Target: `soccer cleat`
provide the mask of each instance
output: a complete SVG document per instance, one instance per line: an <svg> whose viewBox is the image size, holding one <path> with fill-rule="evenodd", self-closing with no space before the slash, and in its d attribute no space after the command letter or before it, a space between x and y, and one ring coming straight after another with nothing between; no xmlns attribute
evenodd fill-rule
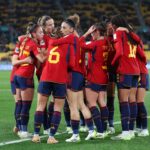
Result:
<svg viewBox="0 0 150 150"><path fill-rule="evenodd" d="M149 136L149 132L148 129L142 129L141 132L138 133L139 138L140 137L144 137Z"/></svg>
<svg viewBox="0 0 150 150"><path fill-rule="evenodd" d="M46 129L48 130L44 130L43 133L45 135L49 135L50 129Z"/></svg>
<svg viewBox="0 0 150 150"><path fill-rule="evenodd" d="M89 131L89 133L85 139L86 140L95 139L96 138L96 134L97 134L95 130L91 131Z"/></svg>
<svg viewBox="0 0 150 150"><path fill-rule="evenodd" d="M17 135L20 137L21 133L21 131L18 131Z"/></svg>
<svg viewBox="0 0 150 150"><path fill-rule="evenodd" d="M129 130L131 138L131 139L135 138L135 131L133 130Z"/></svg>
<svg viewBox="0 0 150 150"><path fill-rule="evenodd" d="M66 142L80 142L80 136L77 134L73 134L71 138L67 139L66 138Z"/></svg>
<svg viewBox="0 0 150 150"><path fill-rule="evenodd" d="M71 127L66 127L66 131L68 134L72 134L73 132Z"/></svg>
<svg viewBox="0 0 150 150"><path fill-rule="evenodd" d="M108 134L114 134L115 132L115 128L113 127L108 127L108 131L107 129Z"/></svg>
<svg viewBox="0 0 150 150"><path fill-rule="evenodd" d="M17 134L19 130L16 126L13 128L13 133Z"/></svg>
<svg viewBox="0 0 150 150"><path fill-rule="evenodd" d="M41 142L40 137L39 135L34 135L32 139L32 142L36 143L40 143Z"/></svg>
<svg viewBox="0 0 150 150"><path fill-rule="evenodd" d="M122 133L116 136L110 138L113 140L131 140L131 137L130 132L127 131L126 133L122 132Z"/></svg>
<svg viewBox="0 0 150 150"><path fill-rule="evenodd" d="M32 134L27 132L28 131L20 131L22 132L18 133L18 136L23 139L26 138L28 138L32 136Z"/></svg>
<svg viewBox="0 0 150 150"><path fill-rule="evenodd" d="M104 139L108 134L104 133L106 132L102 133L97 132L96 137L96 138L100 139Z"/></svg>
<svg viewBox="0 0 150 150"><path fill-rule="evenodd" d="M87 132L88 130L86 126L82 126L79 128L79 132Z"/></svg>
<svg viewBox="0 0 150 150"><path fill-rule="evenodd" d="M49 137L47 141L47 144L57 144L59 142L53 137Z"/></svg>
<svg viewBox="0 0 150 150"><path fill-rule="evenodd" d="M136 135L137 133L137 135L143 130L140 128L135 128L135 130L134 131Z"/></svg>

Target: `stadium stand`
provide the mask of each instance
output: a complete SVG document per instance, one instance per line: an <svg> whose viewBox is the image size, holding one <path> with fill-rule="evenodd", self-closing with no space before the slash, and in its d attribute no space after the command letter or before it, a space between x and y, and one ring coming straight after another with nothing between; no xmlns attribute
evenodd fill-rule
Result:
<svg viewBox="0 0 150 150"><path fill-rule="evenodd" d="M141 24L138 16L133 4L135 1L134 2L129 0L120 0L116 1L106 0L107 1L101 0L94 0L96 1L86 0L88 1L83 0L79 1L75 0L54 0L56 1L50 0L19 0L9 1L1 0L0 3L0 19L1 17L0 24L0 39L4 39L0 41L0 51L6 51L9 49L4 46L10 42L14 44L17 38L17 35L24 34L25 32L26 26L29 21L36 21L38 17L39 17L46 14L52 16L56 21L56 25L60 25L60 23L65 17L75 13L78 13L81 18L81 27L84 32L90 25L91 25L95 22L99 21L102 15L112 16L113 15L120 13L124 16L125 16L129 23L134 26L135 30L141 30ZM150 8L149 6L150 2L147 0L143 0L140 4L140 8L138 9L141 9L142 15L145 21L145 26L150 26ZM147 43L147 39L147 35L144 35L146 38L145 42ZM61 12L63 11L64 13Z"/></svg>

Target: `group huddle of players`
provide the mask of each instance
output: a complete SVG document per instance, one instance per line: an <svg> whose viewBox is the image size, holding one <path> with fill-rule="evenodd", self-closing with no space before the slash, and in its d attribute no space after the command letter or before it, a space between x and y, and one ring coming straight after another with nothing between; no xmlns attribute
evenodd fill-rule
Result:
<svg viewBox="0 0 150 150"><path fill-rule="evenodd" d="M132 28L121 15L116 15L110 18L106 17L91 26L85 34L80 35L79 29L80 21L79 15L75 14L62 21L61 26L56 28L54 25L54 19L49 16L43 16L39 18L37 23L29 23L26 34L18 37L18 41L15 48L12 60L13 68L10 79L12 92L15 99L15 114L16 125L13 131L21 138L26 138L31 136L27 129L29 118L29 113L33 98L34 90L34 74L35 70L39 82L37 96L37 105L34 117L34 134L31 140L36 143L40 142L40 136L39 136L41 125L44 127L44 132L49 134L47 143L52 145L59 142L54 138L61 120L61 112L63 108L67 128L67 132L73 135L65 141L67 142L80 142L79 129L89 132L85 140L96 139L103 139L109 135L115 133L114 122L114 107L115 85L117 85L120 111L122 132L119 135L110 137L113 140L130 140L135 137L135 133L139 136L148 136L149 132L147 128L147 112L144 103L145 92L149 87L149 80L148 71L146 67L146 57L144 53L143 44L139 36L135 34ZM48 100L51 95L51 100L48 104ZM81 129L80 125L85 127Z"/></svg>

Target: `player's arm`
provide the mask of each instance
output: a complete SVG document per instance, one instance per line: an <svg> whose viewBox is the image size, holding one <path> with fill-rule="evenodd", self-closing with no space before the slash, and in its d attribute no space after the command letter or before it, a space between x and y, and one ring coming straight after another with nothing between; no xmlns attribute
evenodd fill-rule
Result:
<svg viewBox="0 0 150 150"><path fill-rule="evenodd" d="M80 47L85 50L87 51L92 50L95 48L96 44L95 42L90 42L92 41L87 42L86 43L85 38L86 37L82 36L79 41L80 43Z"/></svg>
<svg viewBox="0 0 150 150"><path fill-rule="evenodd" d="M35 44L32 48L32 50L35 56L40 62L40 63L44 63L48 57L48 55L44 55L43 53L39 53L38 48L37 44L36 46Z"/></svg>
<svg viewBox="0 0 150 150"><path fill-rule="evenodd" d="M139 44L138 43L137 50L137 54L136 52L137 57L139 57L141 61L145 63L146 65L147 63L146 56L144 52L143 46L142 46Z"/></svg>
<svg viewBox="0 0 150 150"><path fill-rule="evenodd" d="M12 60L12 65L15 65L13 66L17 65L26 64L24 63L32 64L33 62L33 60L30 56L24 59L20 60L19 61L19 56L17 55L13 55Z"/></svg>
<svg viewBox="0 0 150 150"><path fill-rule="evenodd" d="M119 59L123 54L123 41L124 43L123 37L123 33L120 32L116 34L115 32L114 37L114 47L116 52L114 57L111 63L111 65L114 65L116 61L120 60Z"/></svg>
<svg viewBox="0 0 150 150"><path fill-rule="evenodd" d="M76 38L72 35L69 35L58 39L56 39L50 42L53 46L55 46L65 44L74 44L74 38Z"/></svg>
<svg viewBox="0 0 150 150"><path fill-rule="evenodd" d="M131 32L129 33L132 38L138 43L140 43L141 40L139 36L133 32Z"/></svg>
<svg viewBox="0 0 150 150"><path fill-rule="evenodd" d="M40 63L44 63L48 57L49 56L44 55L39 53L40 54L36 54L35 56L39 61Z"/></svg>

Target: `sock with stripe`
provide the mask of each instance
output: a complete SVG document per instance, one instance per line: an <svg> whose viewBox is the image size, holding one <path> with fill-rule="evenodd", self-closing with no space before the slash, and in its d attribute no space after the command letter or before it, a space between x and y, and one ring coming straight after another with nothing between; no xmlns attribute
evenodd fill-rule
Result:
<svg viewBox="0 0 150 150"><path fill-rule="evenodd" d="M29 113L32 102L33 101L22 101L21 117L21 131L27 131L27 127L29 119Z"/></svg>
<svg viewBox="0 0 150 150"><path fill-rule="evenodd" d="M94 106L90 108L90 109L92 116L93 121L94 120L95 125L97 129L97 132L102 133L103 133L103 129L101 120L101 116L100 112L96 106Z"/></svg>
<svg viewBox="0 0 150 150"><path fill-rule="evenodd" d="M109 125L110 127L114 127L113 123L114 121L114 96L110 97L107 97L107 105L109 113L108 119Z"/></svg>
<svg viewBox="0 0 150 150"><path fill-rule="evenodd" d="M59 125L61 120L61 112L55 111L54 110L51 122L50 132L50 136L54 136L57 131Z"/></svg>
<svg viewBox="0 0 150 150"><path fill-rule="evenodd" d="M44 112L42 111L36 111L34 117L34 134L39 134L41 126L43 122L44 118Z"/></svg>
<svg viewBox="0 0 150 150"><path fill-rule="evenodd" d="M130 119L129 126L129 130L134 130L134 125L136 120L137 114L137 103L135 102L131 103L129 103L130 111Z"/></svg>
<svg viewBox="0 0 150 150"><path fill-rule="evenodd" d="M129 103L127 102L122 102L121 101L120 106L121 119L122 131L129 131L129 126L130 112Z"/></svg>

